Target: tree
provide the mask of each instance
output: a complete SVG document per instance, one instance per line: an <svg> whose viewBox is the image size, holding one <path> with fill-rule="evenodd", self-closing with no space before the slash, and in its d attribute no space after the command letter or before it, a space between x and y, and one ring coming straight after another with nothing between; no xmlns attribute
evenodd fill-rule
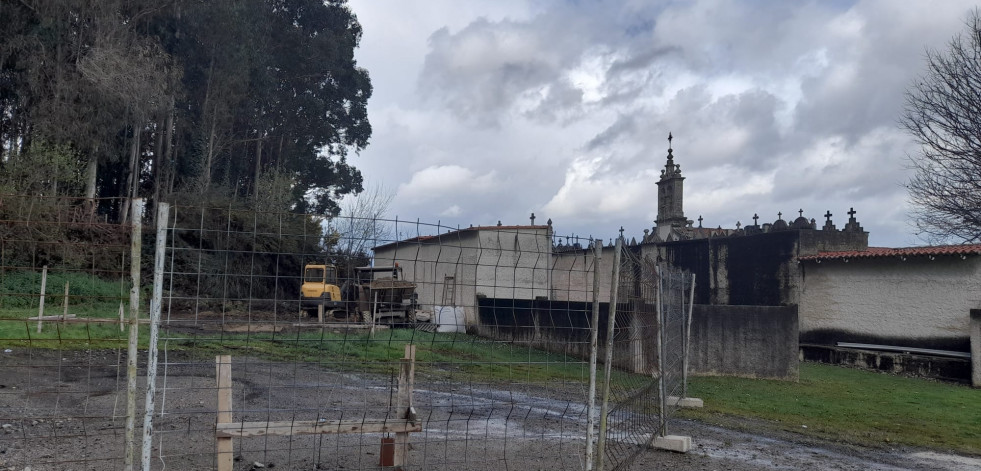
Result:
<svg viewBox="0 0 981 471"><path fill-rule="evenodd" d="M945 51L927 50L926 57L928 69L925 75L907 90L905 109L899 123L910 133L921 148L921 154L909 157L914 174L906 185L913 208L912 218L921 234L931 241L960 240L967 242L981 242L981 12L974 10L966 21L967 31L952 38Z"/></svg>

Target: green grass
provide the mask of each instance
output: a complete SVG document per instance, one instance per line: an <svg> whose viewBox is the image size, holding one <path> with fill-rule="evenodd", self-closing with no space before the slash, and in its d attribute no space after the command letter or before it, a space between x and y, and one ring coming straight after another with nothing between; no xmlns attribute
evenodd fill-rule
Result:
<svg viewBox="0 0 981 471"><path fill-rule="evenodd" d="M111 348L126 342L127 333L120 331L118 324L90 324L62 323L50 320L43 321L42 331L37 333L37 321L30 321L26 318L38 315L41 273L32 271L6 272L0 278L0 346L74 349L81 348ZM68 313L85 318L118 318L119 302L128 307L128 286L121 287L118 281L107 281L84 273L48 271L45 289L45 316L64 314L64 293L66 282L69 286Z"/></svg>
<svg viewBox="0 0 981 471"><path fill-rule="evenodd" d="M335 369L380 373L387 373L404 355L404 346L410 342L416 346L417 371L433 376L460 379L460 372L473 380L493 382L515 381L541 383L548 381L582 381L588 377L588 371L582 360L564 355L545 352L521 346L486 340L462 334L430 333L406 329L387 329L376 332L370 339L368 332L341 333L310 331L275 334L223 334L221 338L187 336L169 347L204 354L226 353L239 350L243 354L284 361L324 362Z"/></svg>
<svg viewBox="0 0 981 471"><path fill-rule="evenodd" d="M779 381L721 377L693 377L689 383L689 396L703 398L706 408L685 410L682 416L739 428L744 419L761 419L764 427L770 426L806 435L864 445L880 446L899 444L981 454L981 391L964 386L812 363L801 363L799 383ZM760 425L760 420L753 420L754 427Z"/></svg>

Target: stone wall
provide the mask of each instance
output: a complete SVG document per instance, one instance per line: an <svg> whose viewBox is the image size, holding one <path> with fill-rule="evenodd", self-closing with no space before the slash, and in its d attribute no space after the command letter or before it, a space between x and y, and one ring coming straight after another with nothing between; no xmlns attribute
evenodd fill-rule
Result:
<svg viewBox="0 0 981 471"><path fill-rule="evenodd" d="M729 306L696 304L693 308L691 332L690 359L689 372L695 375L717 375L794 380L799 378L798 314L796 306Z"/></svg>

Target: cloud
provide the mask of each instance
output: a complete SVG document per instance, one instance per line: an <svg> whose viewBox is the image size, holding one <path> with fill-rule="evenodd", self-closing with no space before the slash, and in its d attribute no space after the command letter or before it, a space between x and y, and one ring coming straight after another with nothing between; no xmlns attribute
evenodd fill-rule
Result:
<svg viewBox="0 0 981 471"><path fill-rule="evenodd" d="M622 225L635 234L651 226L656 213L655 184L667 152L667 132L674 132L674 155L686 177L685 212L692 220L702 213L708 226L746 224L755 212L766 222L803 207L806 216L818 218L827 210L842 214L853 205L875 244L909 240L904 218L905 155L917 151L896 125L905 88L923 69L923 50L940 47L959 30L972 2L889 1L791 2L772 0L753 2L686 1L574 2L547 0L539 2L442 2L422 14L396 1L371 6L370 13L388 18L384 31L410 46L411 55L396 53L395 42L369 67L378 92L373 100L385 100L385 89L403 90L397 101L373 101L369 105L375 132L372 145L362 154L366 178L383 178L400 192L393 209L408 217L448 218L462 225L526 221L529 213L554 220L559 232L612 233ZM370 44L372 26L365 23L365 44ZM396 20L405 16L424 26L410 32L415 23Z"/></svg>
<svg viewBox="0 0 981 471"><path fill-rule="evenodd" d="M467 168L456 165L429 166L414 173L408 183L400 185L396 197L413 203L438 201L453 198L461 193L483 193L494 187L496 172L492 171L483 175L479 175Z"/></svg>

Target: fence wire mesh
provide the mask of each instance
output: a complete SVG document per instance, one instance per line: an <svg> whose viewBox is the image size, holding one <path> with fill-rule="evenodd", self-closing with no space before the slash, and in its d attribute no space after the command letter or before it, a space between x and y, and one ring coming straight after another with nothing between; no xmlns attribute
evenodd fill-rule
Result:
<svg viewBox="0 0 981 471"><path fill-rule="evenodd" d="M627 247L617 243L614 254L616 271L613 278L616 283L613 296L610 340L607 344L607 367L608 389L605 394L600 429L606 440L600 446L599 469L629 469L638 455L647 449L654 439L667 433L667 423L674 414L679 397L683 397L687 363L687 336L690 312L692 278L687 273L656 264L639 246Z"/></svg>
<svg viewBox="0 0 981 471"><path fill-rule="evenodd" d="M407 469L593 469L592 447L607 445L608 463L623 463L659 430L657 378L677 378L674 372L660 372L656 343L656 271L642 260L623 257L617 302L608 397L601 392L605 379L590 375L591 358L605 362L614 257L591 240L557 236L549 225L453 228L418 222L273 213L239 209L178 206L156 215L133 208L137 224L107 224L119 215L120 201L51 200L42 212L30 198L3 197L0 242L0 330L4 351L0 374L1 465L37 469L253 469L261 465L289 469L377 469L394 465ZM611 404L608 433L593 440L596 388ZM664 354L666 368L678 366L671 353ZM670 353L678 337L670 335L664 341Z"/></svg>

